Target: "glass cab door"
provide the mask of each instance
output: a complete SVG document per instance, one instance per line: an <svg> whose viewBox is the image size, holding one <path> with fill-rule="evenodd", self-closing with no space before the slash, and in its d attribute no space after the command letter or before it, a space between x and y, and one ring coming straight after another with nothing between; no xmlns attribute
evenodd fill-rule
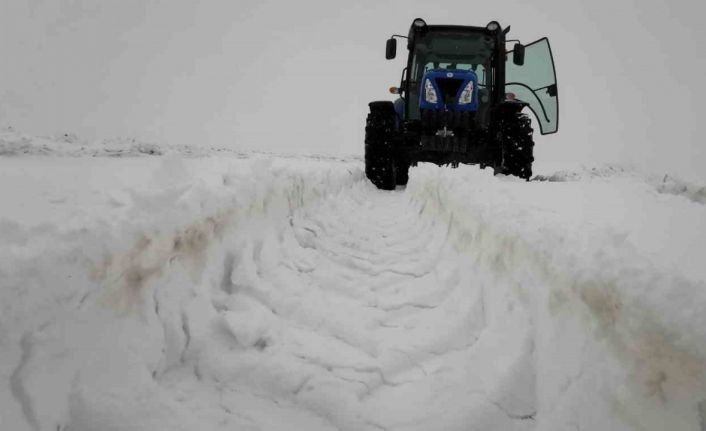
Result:
<svg viewBox="0 0 706 431"><path fill-rule="evenodd" d="M547 38L542 38L526 46L524 64L520 66L514 64L512 51L508 52L506 58L506 92L514 93L519 100L527 102L537 118L543 135L554 133L558 130L558 96L554 63L550 45Z"/></svg>

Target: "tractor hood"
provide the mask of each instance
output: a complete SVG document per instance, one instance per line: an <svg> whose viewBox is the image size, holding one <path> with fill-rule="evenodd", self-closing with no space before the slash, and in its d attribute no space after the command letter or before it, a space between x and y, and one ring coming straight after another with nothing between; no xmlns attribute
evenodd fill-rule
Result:
<svg viewBox="0 0 706 431"><path fill-rule="evenodd" d="M421 82L420 95L420 109L425 110L468 112L476 111L478 108L478 79L476 73L470 70L454 69L431 69L425 73Z"/></svg>

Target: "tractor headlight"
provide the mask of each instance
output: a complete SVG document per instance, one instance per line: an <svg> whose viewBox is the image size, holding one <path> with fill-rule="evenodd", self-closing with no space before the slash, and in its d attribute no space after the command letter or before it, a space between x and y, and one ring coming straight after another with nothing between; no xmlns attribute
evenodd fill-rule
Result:
<svg viewBox="0 0 706 431"><path fill-rule="evenodd" d="M459 98L459 104L469 104L472 102L473 88L473 81L469 81L469 82L465 87L462 92Z"/></svg>
<svg viewBox="0 0 706 431"><path fill-rule="evenodd" d="M425 82L424 86L424 90L425 100L430 103L437 103L438 97L437 99L437 94L434 88L429 79L426 79Z"/></svg>

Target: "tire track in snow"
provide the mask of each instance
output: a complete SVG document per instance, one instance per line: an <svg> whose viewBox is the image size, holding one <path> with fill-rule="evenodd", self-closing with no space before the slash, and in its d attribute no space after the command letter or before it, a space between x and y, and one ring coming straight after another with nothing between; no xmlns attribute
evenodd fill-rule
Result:
<svg viewBox="0 0 706 431"><path fill-rule="evenodd" d="M303 373L300 383L291 391L298 403L330 419L341 429L367 429L373 425L387 429L428 429L435 425L420 416L417 425L406 424L411 415L449 416L445 429L465 429L475 421L467 415L464 400L475 404L480 394L497 389L482 383L481 371L474 371L474 344L482 335L487 323L485 299L482 284L475 287L473 271L458 255L449 242L450 229L446 221L419 217L420 209L404 191L380 192L363 183L295 214L288 225L298 247L285 247L258 241L260 252L254 254L257 281L241 294L252 295L267 308L276 311L276 317L285 333L273 346L314 369ZM474 415L515 430L514 422L523 422L534 413L534 408L503 406L502 396L477 405ZM266 250L277 248L282 253L276 257L279 264L266 270L257 261ZM433 401L443 392L452 393L457 399L449 406ZM380 414L379 403L393 403L392 413ZM526 354L520 347L511 363ZM343 402L350 394L357 402ZM422 395L409 397L409 390ZM243 268L236 266L231 269L236 273ZM341 386L332 393L330 386Z"/></svg>
<svg viewBox="0 0 706 431"><path fill-rule="evenodd" d="M28 424L35 430L40 429L33 406L31 398L25 389L24 376L24 369L31 359L32 345L32 333L25 333L21 338L20 342L21 354L20 362L10 376L10 388L13 395L21 407L23 413Z"/></svg>

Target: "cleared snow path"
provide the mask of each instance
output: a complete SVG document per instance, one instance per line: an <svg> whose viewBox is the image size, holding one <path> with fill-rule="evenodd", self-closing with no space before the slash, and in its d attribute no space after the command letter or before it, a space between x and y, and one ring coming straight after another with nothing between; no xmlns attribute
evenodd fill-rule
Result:
<svg viewBox="0 0 706 431"><path fill-rule="evenodd" d="M218 314L218 326L204 320L204 311L189 304L181 321L190 328L182 363L188 364L166 372L159 380L171 392L185 391L185 404L195 411L209 398L223 406L252 421L254 429L290 429L297 420L296 429L312 429L312 418L291 413L263 424L262 418L271 415L272 405L259 414L239 404L260 396L288 409L299 408L312 413L323 429L397 429L418 430L441 429L531 429L534 417L534 382L529 321L522 311L503 310L501 326L513 329L498 334L498 322L490 322L496 329L488 332L489 319L497 320L483 290L488 278L463 261L451 241L448 221L419 216L421 208L402 192L380 192L364 181L297 212L279 229L269 226L246 238L235 239L224 263L226 277L210 304ZM218 382L219 392L213 393L214 381Z"/></svg>
<svg viewBox="0 0 706 431"><path fill-rule="evenodd" d="M150 159L0 159L0 191L5 202L0 228L4 245L0 250L0 429L77 431L102 430L575 430L706 430L706 206L646 178L624 172L577 172L544 176L545 182L515 182L467 166L455 170L424 166L412 169L409 187L392 192L378 191L364 179L359 161L212 158L185 160L171 157Z"/></svg>
<svg viewBox="0 0 706 431"><path fill-rule="evenodd" d="M520 422L534 417L531 343L527 337L528 323L522 313L506 313L518 332L498 340L483 340L485 344L508 343L502 350L505 374L489 382L483 382L491 368L492 344L479 354L473 347L485 333L487 320L482 278L463 262L449 242L448 221L420 217L420 208L403 193L379 192L365 182L296 215L291 222L295 245L281 246L282 254L268 256L272 266L253 268L251 275L235 266L231 296L224 303L226 318L237 340L254 350L261 362L247 379L265 380L274 375L287 375L293 399L330 421L338 429L465 429L472 424L480 428L523 429ZM279 248L273 237L271 242L256 243L251 249L260 254ZM242 302L254 301L267 311L252 307L250 315L236 313ZM262 321L264 313L276 323ZM514 379L509 385L504 378Z"/></svg>

